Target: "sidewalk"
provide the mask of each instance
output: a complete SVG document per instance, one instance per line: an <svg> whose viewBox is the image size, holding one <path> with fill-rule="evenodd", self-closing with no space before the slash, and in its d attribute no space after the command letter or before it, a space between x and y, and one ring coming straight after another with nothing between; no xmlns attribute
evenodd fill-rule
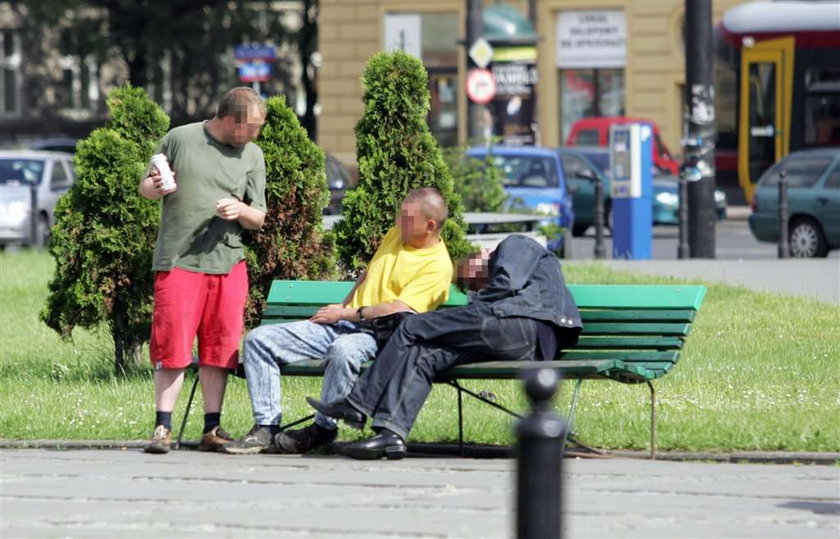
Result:
<svg viewBox="0 0 840 539"><path fill-rule="evenodd" d="M0 450L0 537L81 537L88 538L207 537L360 538L409 537L512 538L515 520L515 461L433 458L367 462L329 456L309 457L271 455L235 456L182 451L160 456L147 455L136 449L121 451ZM840 469L832 466L752 465L649 461L619 458L603 460L564 460L564 532L566 538L721 537L836 538L840 521Z"/></svg>

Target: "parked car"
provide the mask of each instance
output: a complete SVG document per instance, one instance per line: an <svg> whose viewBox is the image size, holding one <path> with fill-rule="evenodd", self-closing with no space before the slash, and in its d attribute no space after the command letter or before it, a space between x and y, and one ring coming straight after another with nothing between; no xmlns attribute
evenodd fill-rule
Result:
<svg viewBox="0 0 840 539"><path fill-rule="evenodd" d="M54 209L58 198L69 190L75 179L71 155L66 153L22 150L23 151L0 151L0 245L19 244L40 246L45 244L54 221ZM34 213L36 221L36 231L34 239L32 235L32 217ZM38 201L34 212L32 206L33 197Z"/></svg>
<svg viewBox="0 0 840 539"><path fill-rule="evenodd" d="M795 152L780 160L761 176L756 186L749 223L751 232L758 241L769 242L779 242L778 198L778 183L781 170L785 171L788 185L789 233L790 252L793 257L825 257L830 250L840 248L840 147L824 148Z"/></svg>
<svg viewBox="0 0 840 539"><path fill-rule="evenodd" d="M494 146L490 147L475 147L467 151L467 156L484 160L489 154L494 165L500 169L505 190L514 204L521 203L523 208L545 216L540 225L548 225L547 249L557 252L561 251L563 244L563 237L560 230L572 228L575 218L572 206L572 198L567 188L560 159L556 151L547 148Z"/></svg>
<svg viewBox="0 0 840 539"><path fill-rule="evenodd" d="M664 173L668 173L678 176L680 164L672 155L661 139L658 125L653 121L621 116L619 117L594 117L581 119L573 123L566 141L566 146L594 146L607 147L609 143L609 133L611 125L623 125L631 123L646 123L652 126L654 135L653 144L653 162L655 167Z"/></svg>
<svg viewBox="0 0 840 539"><path fill-rule="evenodd" d="M68 137L59 136L36 139L28 144L27 143L27 148L31 150L48 151L62 152L71 154L75 153L77 139Z"/></svg>
<svg viewBox="0 0 840 539"><path fill-rule="evenodd" d="M572 232L574 236L582 236L589 227L595 224L594 179L599 179L604 187L605 223L609 226L611 203L610 157L608 148L589 146L560 147L557 151L561 159L564 174L573 197L573 203L575 222ZM678 177L668 174L663 174L655 167L653 181L653 203L652 212L654 225L679 225L678 211L679 207ZM726 218L727 199L723 191L716 189L714 194L716 211L718 219Z"/></svg>

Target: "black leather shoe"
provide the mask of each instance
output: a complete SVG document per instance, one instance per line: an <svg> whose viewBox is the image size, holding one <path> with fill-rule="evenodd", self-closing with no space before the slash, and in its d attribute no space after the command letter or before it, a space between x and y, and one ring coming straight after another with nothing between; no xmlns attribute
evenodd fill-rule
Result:
<svg viewBox="0 0 840 539"><path fill-rule="evenodd" d="M390 460L402 459L407 455L407 449L404 440L399 436L393 433L380 433L375 437L346 445L337 450L341 454L355 459L368 460L373 460L380 459L384 457Z"/></svg>
<svg viewBox="0 0 840 539"><path fill-rule="evenodd" d="M347 425L357 429L363 429L367 417L345 400L329 403L325 403L310 397L305 398L309 404L318 411L327 416L337 419L344 420Z"/></svg>

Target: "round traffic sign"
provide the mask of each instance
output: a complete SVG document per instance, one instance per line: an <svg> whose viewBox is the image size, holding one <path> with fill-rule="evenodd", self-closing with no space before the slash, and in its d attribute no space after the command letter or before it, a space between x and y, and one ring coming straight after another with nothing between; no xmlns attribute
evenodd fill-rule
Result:
<svg viewBox="0 0 840 539"><path fill-rule="evenodd" d="M473 69L469 71L466 81L466 90L468 98L473 102L477 104L486 104L494 99L496 92L496 83L493 75L488 69Z"/></svg>

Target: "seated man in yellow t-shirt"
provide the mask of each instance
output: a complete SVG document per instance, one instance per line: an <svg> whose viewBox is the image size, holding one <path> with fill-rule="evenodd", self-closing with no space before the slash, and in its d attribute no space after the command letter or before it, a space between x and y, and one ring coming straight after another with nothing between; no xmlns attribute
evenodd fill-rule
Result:
<svg viewBox="0 0 840 539"><path fill-rule="evenodd" d="M445 203L437 189L423 188L411 191L403 202L397 224L386 235L371 261L343 303L324 306L310 320L264 326L252 330L245 338L243 354L246 377L254 418L254 427L241 438L224 446L222 452L234 454L269 452L302 453L333 441L337 433L336 420L318 413L312 424L302 429L279 431L281 420L281 366L308 359L324 359L326 365L321 398L323 402L333 402L346 398L358 378L361 364L375 356L378 347L373 336L360 330L359 322L403 311L430 312L446 301L453 272L451 260L440 233L448 214Z"/></svg>

